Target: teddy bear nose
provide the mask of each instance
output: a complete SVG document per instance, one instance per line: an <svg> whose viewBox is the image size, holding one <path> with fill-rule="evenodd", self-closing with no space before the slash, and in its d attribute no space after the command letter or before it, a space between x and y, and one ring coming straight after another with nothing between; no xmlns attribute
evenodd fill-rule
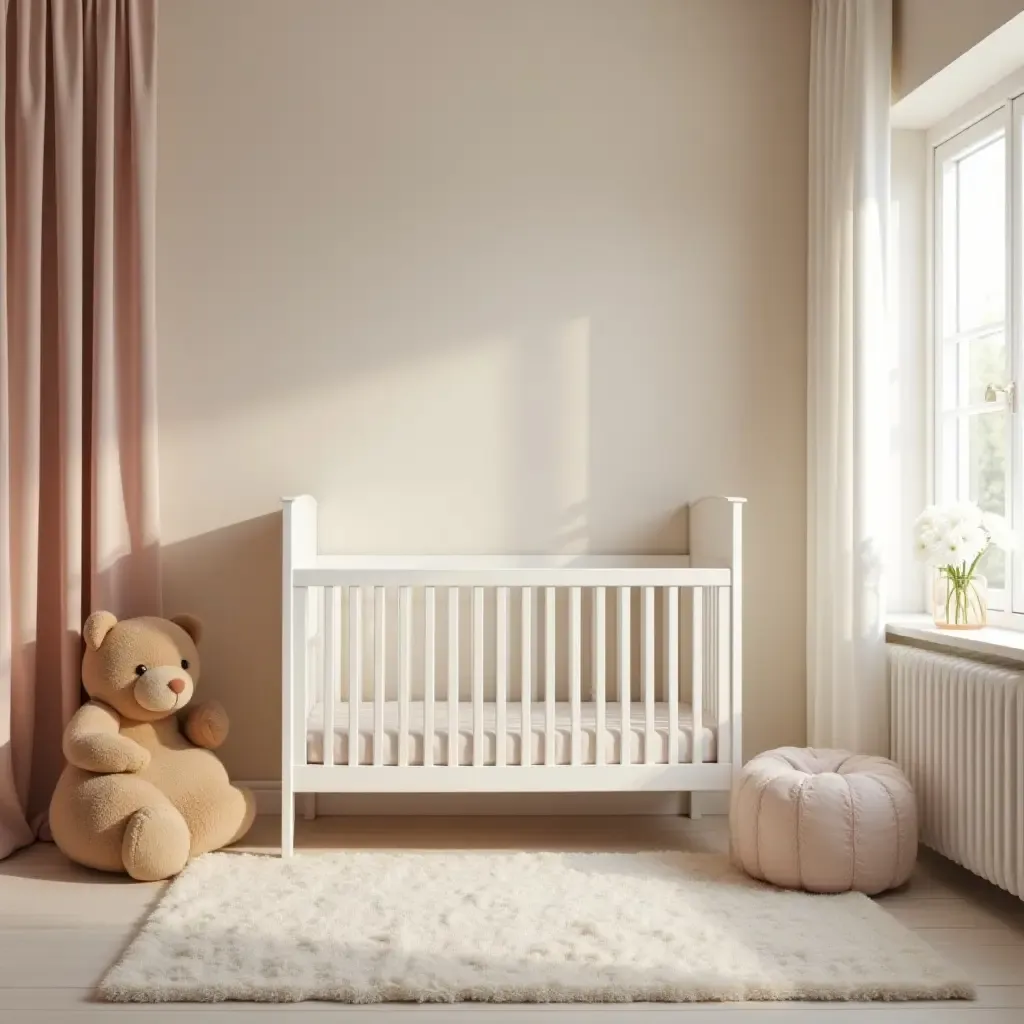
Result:
<svg viewBox="0 0 1024 1024"><path fill-rule="evenodd" d="M183 679L175 678L170 680L168 684L169 688L176 694L182 693L185 688L185 683Z"/></svg>

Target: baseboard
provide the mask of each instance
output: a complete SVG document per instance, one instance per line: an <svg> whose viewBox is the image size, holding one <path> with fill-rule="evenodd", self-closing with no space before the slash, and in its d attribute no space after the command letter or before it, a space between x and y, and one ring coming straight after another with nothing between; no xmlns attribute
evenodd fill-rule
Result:
<svg viewBox="0 0 1024 1024"><path fill-rule="evenodd" d="M276 781L259 781L237 780L237 785L247 788L253 793L255 800L258 814L279 814L281 805L280 783Z"/></svg>
<svg viewBox="0 0 1024 1024"><path fill-rule="evenodd" d="M613 793L522 794L517 793L419 794L350 794L336 793L316 795L316 815L459 816L572 816L677 815L689 813L690 794L682 793ZM259 814L279 814L281 806L280 784L277 780L241 781L237 783L253 791ZM728 814L728 793L702 793L697 795L701 815ZM303 794L298 797L299 813L310 813L313 795Z"/></svg>
<svg viewBox="0 0 1024 1024"><path fill-rule="evenodd" d="M726 792L703 792L690 795L690 801L697 800L699 805L694 809L699 810L701 815L710 816L727 816L729 812L730 794Z"/></svg>

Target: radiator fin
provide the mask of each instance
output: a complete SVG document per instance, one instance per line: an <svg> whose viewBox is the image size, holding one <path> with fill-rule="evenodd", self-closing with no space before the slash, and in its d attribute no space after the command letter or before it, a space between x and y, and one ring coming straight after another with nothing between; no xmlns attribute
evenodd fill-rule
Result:
<svg viewBox="0 0 1024 1024"><path fill-rule="evenodd" d="M1000 887L1024 899L1024 672L981 662L890 643L888 650L892 718L892 755L910 779L917 795L921 842Z"/></svg>

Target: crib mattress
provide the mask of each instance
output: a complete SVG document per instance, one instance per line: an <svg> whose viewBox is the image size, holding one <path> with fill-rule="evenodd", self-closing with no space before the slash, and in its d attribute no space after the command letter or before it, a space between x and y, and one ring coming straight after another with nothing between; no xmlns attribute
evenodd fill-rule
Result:
<svg viewBox="0 0 1024 1024"><path fill-rule="evenodd" d="M554 764L571 764L572 706L565 701L555 704L555 737ZM522 737L522 705L517 702L506 704L505 764L521 765ZM604 747L605 762L611 764L621 761L621 705L608 703L605 710ZM384 703L383 744L383 765L398 765L399 703L390 701ZM631 763L645 763L645 709L643 703L632 703L627 731ZM436 765L448 764L449 711L447 702L434 702L433 760ZM469 702L458 703L458 764L473 765L473 705ZM424 702L409 703L409 764L424 764ZM360 707L358 725L358 764L373 764L374 707L369 701ZM587 702L581 705L581 762L594 764L597 738L596 704ZM653 763L668 763L669 711L668 703L656 703L652 745ZM323 705L316 705L307 717L307 763L323 763ZM545 705L534 702L530 710L531 764L545 764ZM483 765L495 765L497 745L496 704L488 701L483 706ZM334 761L338 764L348 764L348 702L335 704ZM692 706L679 704L678 750L680 762L690 761L693 736ZM717 731L713 724L703 723L702 761L715 762Z"/></svg>

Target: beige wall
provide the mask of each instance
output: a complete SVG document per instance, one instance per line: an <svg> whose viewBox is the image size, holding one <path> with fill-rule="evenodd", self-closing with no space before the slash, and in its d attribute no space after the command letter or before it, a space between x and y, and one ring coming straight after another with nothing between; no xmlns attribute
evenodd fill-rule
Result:
<svg viewBox="0 0 1024 1024"><path fill-rule="evenodd" d="M894 92L897 99L910 92L1023 10L1024 0L894 0Z"/></svg>
<svg viewBox="0 0 1024 1024"><path fill-rule="evenodd" d="M223 757L238 778L279 776L279 495L309 490L320 500L326 543L337 550L682 550L678 505L706 493L743 493L748 504L747 751L804 738L806 104L809 20L808 0L430 0L178 0L161 5L159 147L160 441L166 611L192 610L206 619L204 690L225 700L236 725Z"/></svg>

